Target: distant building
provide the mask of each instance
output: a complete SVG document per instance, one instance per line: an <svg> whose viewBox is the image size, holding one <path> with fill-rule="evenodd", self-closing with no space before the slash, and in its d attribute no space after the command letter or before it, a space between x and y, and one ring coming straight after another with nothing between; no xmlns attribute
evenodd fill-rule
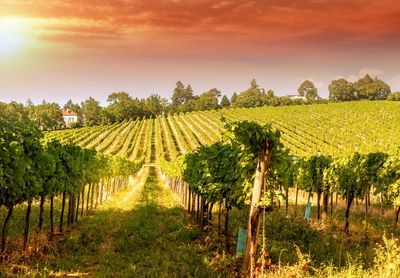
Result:
<svg viewBox="0 0 400 278"><path fill-rule="evenodd" d="M72 125L70 124L74 123L78 122L78 117L77 113L72 110L68 108L62 112L63 116L65 122L67 126Z"/></svg>
<svg viewBox="0 0 400 278"><path fill-rule="evenodd" d="M297 94L290 94L288 95L282 96L293 100L297 100L298 99L306 101L307 100L305 96L301 96Z"/></svg>

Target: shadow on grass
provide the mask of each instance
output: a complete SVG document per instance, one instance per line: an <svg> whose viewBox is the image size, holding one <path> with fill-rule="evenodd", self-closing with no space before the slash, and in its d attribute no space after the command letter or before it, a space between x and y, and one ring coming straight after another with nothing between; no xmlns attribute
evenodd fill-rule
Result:
<svg viewBox="0 0 400 278"><path fill-rule="evenodd" d="M129 200L128 208L112 209L95 212L93 216L82 224L77 232L72 234L57 246L57 251L47 258L47 263L40 261L36 262L38 272L47 267L49 272L78 272L82 274L86 273L98 277L211 277L215 276L207 266L205 258L194 241L199 235L199 231L192 228L189 221L185 219L184 212L179 206L177 201L170 192L159 185L157 171L152 167L146 182L141 192L136 193L132 200Z"/></svg>

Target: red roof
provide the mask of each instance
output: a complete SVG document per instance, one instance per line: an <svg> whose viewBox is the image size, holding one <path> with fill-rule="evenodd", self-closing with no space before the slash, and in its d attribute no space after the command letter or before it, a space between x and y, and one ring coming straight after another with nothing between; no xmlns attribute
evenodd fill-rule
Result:
<svg viewBox="0 0 400 278"><path fill-rule="evenodd" d="M77 113L76 113L72 110L68 108L69 109L64 110L62 114L64 116L77 116Z"/></svg>

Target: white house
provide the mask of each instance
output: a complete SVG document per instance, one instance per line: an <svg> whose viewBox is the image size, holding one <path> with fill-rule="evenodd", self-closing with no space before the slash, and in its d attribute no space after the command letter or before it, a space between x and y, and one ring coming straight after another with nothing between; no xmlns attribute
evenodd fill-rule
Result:
<svg viewBox="0 0 400 278"><path fill-rule="evenodd" d="M307 100L305 96L301 96L297 94L288 94L290 95L285 95L284 97L294 100L300 99L305 101Z"/></svg>
<svg viewBox="0 0 400 278"><path fill-rule="evenodd" d="M65 122L67 126L73 124L71 123L76 123L78 121L78 117L77 113L72 110L68 108L62 112L63 116Z"/></svg>

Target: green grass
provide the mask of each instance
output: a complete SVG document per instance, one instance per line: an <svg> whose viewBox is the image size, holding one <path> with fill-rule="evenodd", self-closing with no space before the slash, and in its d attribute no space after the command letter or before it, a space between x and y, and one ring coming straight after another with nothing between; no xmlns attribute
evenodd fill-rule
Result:
<svg viewBox="0 0 400 278"><path fill-rule="evenodd" d="M64 274L72 273L89 274L96 277L215 277L207 265L207 257L201 253L201 247L194 242L200 233L197 229L192 227L184 212L180 207L179 202L171 192L160 184L155 167L150 167L147 179L143 187L126 193L115 199L104 209L97 211L86 221L81 224L78 231L72 233L61 243L56 246L56 250L45 258L33 263L35 272L40 273L45 269L51 274Z"/></svg>
<svg viewBox="0 0 400 278"><path fill-rule="evenodd" d="M223 246L217 241L206 239L209 234L200 235L200 231L194 226L181 207L181 203L159 180L158 173L154 167L147 167L144 174L140 176L143 181L118 194L106 204L71 228L60 242L51 243L47 254L34 258L18 260L12 263L26 267L19 272L28 276L45 272L54 275L64 275L73 273L88 274L97 277L210 277L217 276L226 277L232 268L240 267L234 258L223 253ZM298 258L295 245L304 254L310 254L311 265L323 270L325 265L342 268L361 264L366 267L372 266L377 241L382 243L382 233L390 235L392 224L391 213L387 212L384 217L380 216L378 204L372 207L369 220L370 224L368 241L364 239L364 221L363 204L359 203L359 209L354 205L351 214L351 237L347 239L342 229L344 221L344 209L341 199L335 209L332 220L324 224L316 222L306 223L302 218L305 209L304 200L300 199L296 217L292 203L289 208L290 215L286 216L284 208L277 208L266 217L267 250L274 265L296 265ZM10 230L10 246L16 247L20 244L25 205L21 205L15 212ZM248 210L242 210L232 210L230 217L230 229L234 241L239 227L247 227ZM37 212L34 205L32 230L34 235ZM316 220L316 207L313 206L311 218ZM6 273L17 273L6 265ZM213 218L216 222L216 212Z"/></svg>
<svg viewBox="0 0 400 278"><path fill-rule="evenodd" d="M360 263L365 267L371 267L375 256L375 250L377 242L383 244L382 234L390 236L393 231L392 221L392 214L388 207L384 216L379 215L379 205L373 205L370 210L368 222L368 238L365 238L364 227L364 217L363 204L359 203L359 209L354 205L351 210L350 217L350 228L351 234L348 238L344 231L344 218L345 210L340 199L338 207L335 207L332 220L328 215L328 220L324 222L317 221L317 209L315 205L312 207L311 214L312 222L308 223L302 219L306 208L304 203L299 204L297 210L297 216L295 216L294 205L290 203L288 216L284 207L276 208L272 213L268 213L266 217L266 227L265 227L267 247L272 263L276 265L280 264L284 265L297 263L298 259L295 246L298 246L300 250L303 254L309 254L312 262L313 266L318 267L325 265L329 265L340 268L346 267L352 263ZM230 220L230 229L234 238L236 238L239 227L246 228L247 226L248 211L246 208L241 210L234 209L231 213ZM262 230L262 226L260 226L260 232L259 241L261 245L262 239L261 234ZM400 235L398 230L396 237Z"/></svg>

